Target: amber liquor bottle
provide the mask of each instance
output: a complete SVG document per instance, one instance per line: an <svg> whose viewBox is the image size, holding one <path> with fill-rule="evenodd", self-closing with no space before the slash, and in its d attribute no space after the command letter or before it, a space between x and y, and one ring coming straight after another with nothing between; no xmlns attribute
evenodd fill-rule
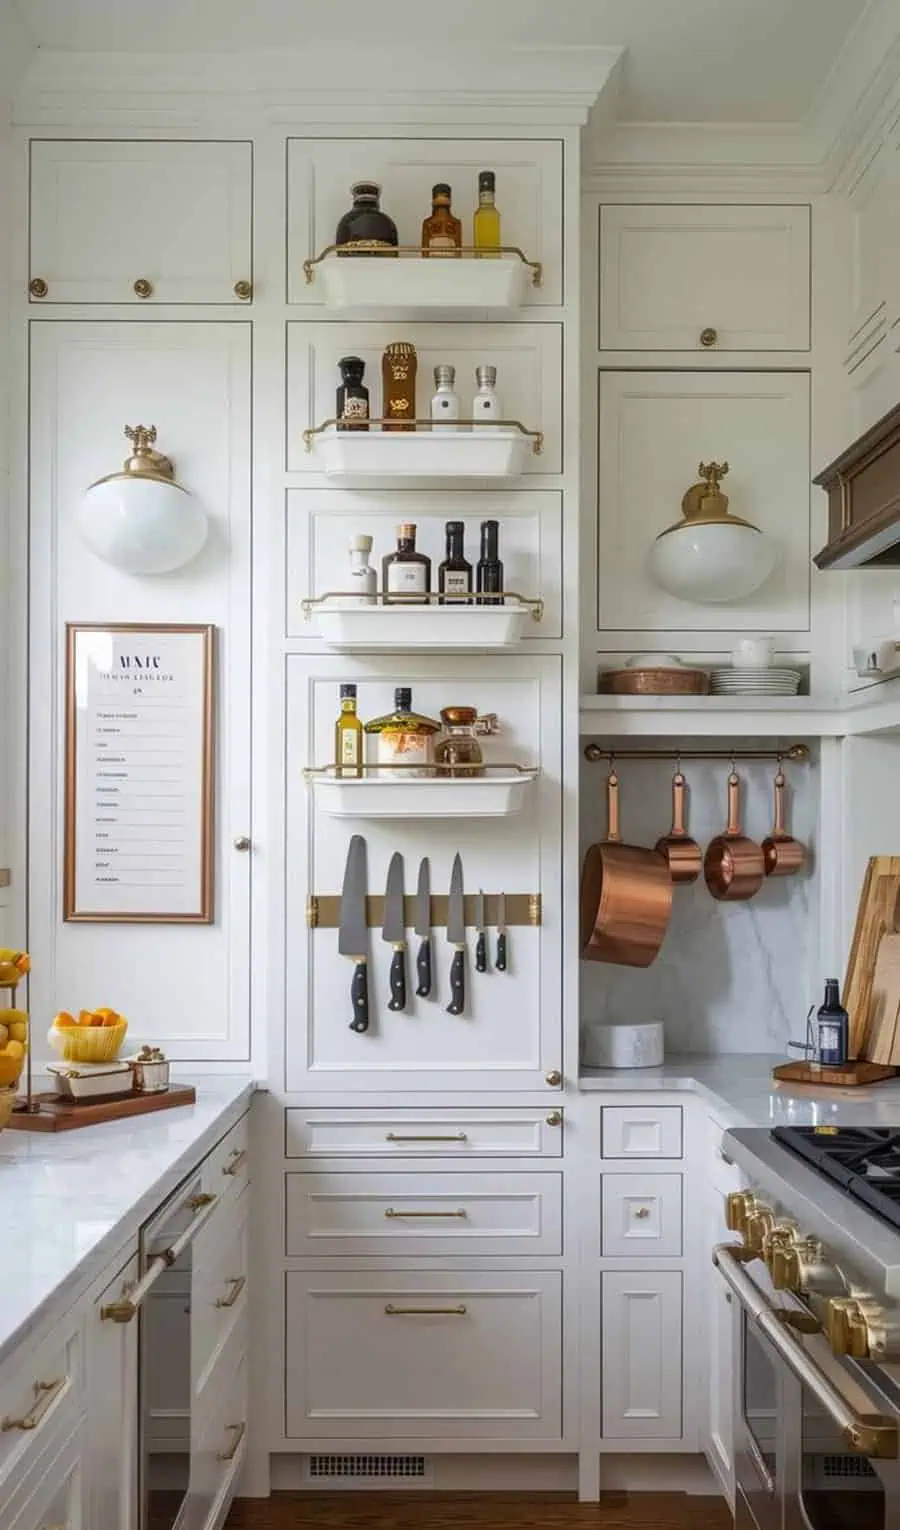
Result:
<svg viewBox="0 0 900 1530"><path fill-rule="evenodd" d="M422 252L424 257L459 257L462 240L462 223L451 211L451 187L445 183L438 183L432 189L432 214L422 222Z"/></svg>
<svg viewBox="0 0 900 1530"><path fill-rule="evenodd" d="M416 550L416 524L404 523L397 527L397 547L394 552L385 556L382 563L383 591L386 603L406 603L410 604L427 603L423 598L429 596L431 589L431 558Z"/></svg>
<svg viewBox="0 0 900 1530"><path fill-rule="evenodd" d="M382 428L386 431L415 431L417 356L415 348L410 342L393 342L386 347L382 360L383 405L382 412L384 422Z"/></svg>

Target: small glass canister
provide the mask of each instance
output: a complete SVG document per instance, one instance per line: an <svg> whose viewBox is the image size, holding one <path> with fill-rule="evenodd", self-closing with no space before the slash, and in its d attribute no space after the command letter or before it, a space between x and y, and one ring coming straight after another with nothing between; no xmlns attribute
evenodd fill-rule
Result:
<svg viewBox="0 0 900 1530"><path fill-rule="evenodd" d="M484 775L483 756L477 735L496 732L496 716L479 717L476 708L464 706L452 706L442 709L440 713L444 734L435 749L435 762L438 775L461 778Z"/></svg>
<svg viewBox="0 0 900 1530"><path fill-rule="evenodd" d="M128 1059L134 1074L134 1087L137 1092L150 1093L163 1092L169 1088L170 1078L170 1063L165 1057L161 1049L145 1045L135 1057Z"/></svg>

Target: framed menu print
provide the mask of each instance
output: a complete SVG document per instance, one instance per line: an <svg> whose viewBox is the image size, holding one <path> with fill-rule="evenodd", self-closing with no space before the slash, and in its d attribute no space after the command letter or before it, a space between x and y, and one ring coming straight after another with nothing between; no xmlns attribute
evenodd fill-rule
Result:
<svg viewBox="0 0 900 1530"><path fill-rule="evenodd" d="M213 918L214 843L213 838L214 627L210 626L134 624L71 624L67 625L64 919L87 921L210 923Z"/></svg>

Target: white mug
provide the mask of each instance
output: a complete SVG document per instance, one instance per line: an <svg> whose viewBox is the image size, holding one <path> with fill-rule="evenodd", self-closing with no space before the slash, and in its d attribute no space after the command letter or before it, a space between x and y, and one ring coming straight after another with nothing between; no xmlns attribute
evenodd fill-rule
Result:
<svg viewBox="0 0 900 1530"><path fill-rule="evenodd" d="M738 640L732 650L732 663L735 668L761 668L770 666L774 656L774 643L770 637L760 636L748 636Z"/></svg>

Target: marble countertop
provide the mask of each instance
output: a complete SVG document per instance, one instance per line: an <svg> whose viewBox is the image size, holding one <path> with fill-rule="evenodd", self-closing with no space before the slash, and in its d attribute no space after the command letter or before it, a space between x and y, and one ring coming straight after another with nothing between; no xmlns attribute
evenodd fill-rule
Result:
<svg viewBox="0 0 900 1530"><path fill-rule="evenodd" d="M0 1361L37 1326L60 1317L81 1295L152 1212L248 1109L255 1086L248 1078L207 1076L195 1081L198 1097L194 1105L56 1134L30 1133L8 1130L0 1132L0 1204L3 1210L3 1298L0 1304Z"/></svg>
<svg viewBox="0 0 900 1530"><path fill-rule="evenodd" d="M731 1054L711 1056L686 1054L668 1056L661 1067L617 1070L584 1068L579 1075L579 1087L585 1091L617 1092L692 1091L704 1098L721 1125L843 1124L900 1126L900 1077L869 1088L818 1087L773 1081L772 1068L786 1059L782 1055L754 1054Z"/></svg>

